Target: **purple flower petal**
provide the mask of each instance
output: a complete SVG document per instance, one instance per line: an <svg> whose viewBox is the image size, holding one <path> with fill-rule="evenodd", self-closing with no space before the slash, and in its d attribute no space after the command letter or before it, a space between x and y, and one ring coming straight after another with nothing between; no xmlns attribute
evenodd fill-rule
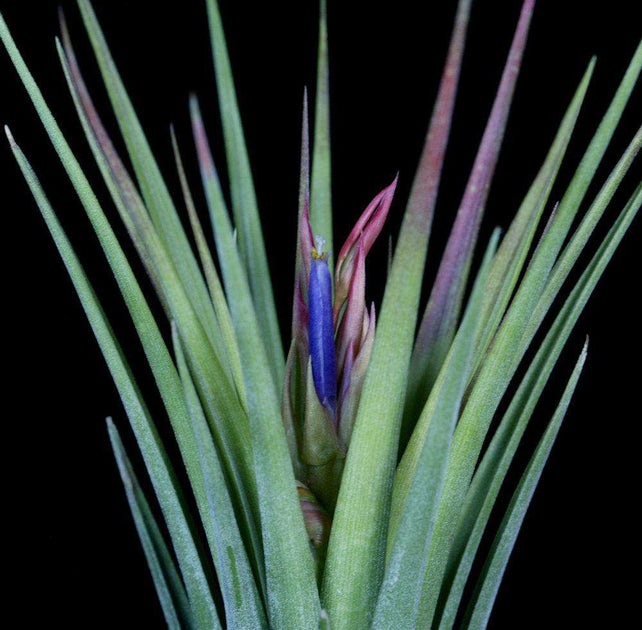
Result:
<svg viewBox="0 0 642 630"><path fill-rule="evenodd" d="M332 281L326 254L319 249L313 249L312 255L308 296L309 326L309 340L313 379L319 401L336 415L337 397L337 383L332 302Z"/></svg>

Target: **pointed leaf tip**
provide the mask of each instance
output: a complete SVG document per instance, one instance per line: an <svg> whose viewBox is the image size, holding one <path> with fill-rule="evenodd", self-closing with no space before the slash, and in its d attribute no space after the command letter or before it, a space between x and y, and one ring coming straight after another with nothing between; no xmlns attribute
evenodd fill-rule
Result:
<svg viewBox="0 0 642 630"><path fill-rule="evenodd" d="M359 218L340 251L336 265L334 311L336 320L349 293L352 277L355 272L359 240L363 237L364 257L368 254L375 241L381 232L385 223L396 189L398 178L398 173L391 184L378 193L368 205Z"/></svg>
<svg viewBox="0 0 642 630"><path fill-rule="evenodd" d="M453 339L461 308L471 263L486 202L498 160L526 42L535 0L525 0L490 115L440 265L420 326L413 354L411 373L418 375L413 380L411 398L419 396L420 390L428 392L435 380Z"/></svg>

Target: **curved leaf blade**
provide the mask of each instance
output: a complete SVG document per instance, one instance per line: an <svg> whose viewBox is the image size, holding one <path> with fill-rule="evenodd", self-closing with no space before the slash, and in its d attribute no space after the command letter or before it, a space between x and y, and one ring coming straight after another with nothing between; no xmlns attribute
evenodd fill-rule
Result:
<svg viewBox="0 0 642 630"><path fill-rule="evenodd" d="M280 384L283 380L285 361L267 259L250 164L237 100L229 57L217 0L207 0L207 8L219 101L219 106L223 128L232 201L232 208L239 237L239 248L246 270L256 308L257 316L275 381Z"/></svg>
<svg viewBox="0 0 642 630"><path fill-rule="evenodd" d="M445 630L452 627L466 582L481 538L499 490L538 400L579 316L620 241L631 223L642 202L639 190L638 197L633 196L622 212L560 311L527 371L479 466L467 494L457 527L442 591L440 630Z"/></svg>
<svg viewBox="0 0 642 630"><path fill-rule="evenodd" d="M172 630L181 630L184 626L193 629L194 625L186 592L176 569L172 558L127 456L118 431L111 418L107 418L107 426L110 440L127 499L154 583L168 628Z"/></svg>
<svg viewBox="0 0 642 630"><path fill-rule="evenodd" d="M212 531L214 560L224 601L227 626L231 628L267 628L264 610L240 532L224 474L197 391L191 377L181 344L178 330L175 323L172 327L172 338L179 371L184 390L196 444L195 454L199 459L209 508L207 520ZM258 576L263 580L263 572Z"/></svg>
<svg viewBox="0 0 642 630"><path fill-rule="evenodd" d="M501 581L510 556L535 490L569 405L586 358L587 346L585 345L557 408L525 472L513 497L497 534L471 602L463 624L469 630L482 630L486 628Z"/></svg>
<svg viewBox="0 0 642 630"><path fill-rule="evenodd" d="M89 282L37 179L24 155L7 130L13 152L35 198L72 280L114 380L144 458L146 466L170 533L195 619L199 628L221 628L209 586L209 582L201 562L199 546L192 533L188 517L184 509L182 497L166 454L155 427L141 398L128 366ZM3 34L3 23L0 17L0 34Z"/></svg>
<svg viewBox="0 0 642 630"><path fill-rule="evenodd" d="M459 415L461 403L472 367L473 354L480 321L481 306L491 261L495 253L499 234L496 230L489 245L479 273L461 326L434 389L422 413L429 415L429 425L414 479L404 504L398 528L388 533L392 543L386 571L374 614L373 629L382 630L393 628L400 630L416 628L416 619L433 525L447 463L451 439Z"/></svg>
<svg viewBox="0 0 642 630"><path fill-rule="evenodd" d="M188 239L162 175L115 64L93 9L89 0L77 0L112 105L147 207L163 244L166 248L186 293L203 328L207 331L216 325L215 316L205 283Z"/></svg>

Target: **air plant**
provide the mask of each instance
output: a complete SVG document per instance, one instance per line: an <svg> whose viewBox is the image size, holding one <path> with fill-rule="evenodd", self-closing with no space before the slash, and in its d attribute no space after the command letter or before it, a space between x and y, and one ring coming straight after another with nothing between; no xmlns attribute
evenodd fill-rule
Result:
<svg viewBox="0 0 642 630"><path fill-rule="evenodd" d="M494 174L535 2L525 0L488 122L425 308L420 310L421 289L432 221L451 124L472 0L459 0L446 63L423 150L391 258L382 304L366 303L366 261L395 203L397 177L367 204L341 248L333 248L326 11L322 1L314 130L309 134L307 95L303 104L298 221L290 340L285 353L279 330L258 207L217 1L206 0L226 154L230 213L196 97L190 100L191 129L217 252L210 252L175 132L170 135L195 251L180 216L182 212L159 168L117 70L89 0L77 1L124 140L133 176L111 140L87 89L62 15L58 54L80 122L116 209L149 278L137 279L94 189L65 138L1 17L0 37L98 237L137 332L174 433L182 461L170 460L156 426L166 418L152 418L117 338L81 264L29 162L7 127L9 144L67 268L120 395L155 495L145 496L114 422L107 420L109 438L167 625L172 628L419 628L486 627L508 559L588 354L584 344L553 414L515 490L479 573L472 570L496 499L540 397L583 308L642 203L640 182L588 262L569 280L588 241L642 145L640 129L583 212L579 213L642 68L642 45L637 50L601 122L558 202L549 198L596 65L592 59L578 85L546 157L505 234L494 231L475 270L472 265L489 187ZM144 282L153 288L166 318L154 319ZM175 470L184 467L188 486L180 487ZM564 300L555 300L568 283Z"/></svg>

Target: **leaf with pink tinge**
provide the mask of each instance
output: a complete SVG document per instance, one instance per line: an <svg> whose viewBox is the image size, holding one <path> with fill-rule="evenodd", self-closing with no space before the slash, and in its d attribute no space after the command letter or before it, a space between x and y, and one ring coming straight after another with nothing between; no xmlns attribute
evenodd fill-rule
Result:
<svg viewBox="0 0 642 630"><path fill-rule="evenodd" d="M193 96L190 100L190 113L193 133L201 175L215 240L215 244L228 303L237 340L240 336L240 328L256 318L256 309L251 293L249 283L233 233L233 228L224 199L215 163L212 155L197 99ZM281 383L276 381L272 374L275 391L280 391ZM267 353L265 337L260 340Z"/></svg>
<svg viewBox="0 0 642 630"><path fill-rule="evenodd" d="M105 179L120 216L153 284L154 288L162 302L166 312L168 312L162 286L144 241L145 230L151 229L151 220L143 201L107 133L86 86L73 48L63 12L59 9L59 18L63 43L64 59L70 82L73 89L72 93L85 116L89 131L94 135L97 144L109 168L111 177Z"/></svg>
<svg viewBox="0 0 642 630"><path fill-rule="evenodd" d="M308 325L308 308L306 302L313 238L309 220L310 186L309 123L307 91L305 89L303 103L300 172L297 237L291 335L292 339L286 362L281 407L293 465L298 478L302 478L303 470L299 455L299 445L305 409L306 388L305 367L309 354Z"/></svg>
<svg viewBox="0 0 642 630"><path fill-rule="evenodd" d="M225 359L223 363L229 368L232 378L244 407L246 409L246 398L242 373L240 353L231 316L221 281L215 266L213 256L206 239L203 227L199 218L187 178L173 125L170 125L170 133L176 166L185 204L197 249L211 297L220 331L220 342L215 346L225 350Z"/></svg>
<svg viewBox="0 0 642 630"><path fill-rule="evenodd" d="M310 193L310 167L309 144L308 105L307 89L304 94L303 108L300 170L299 199L296 253L291 338L297 345L300 356L308 356L308 311L306 302L310 268L311 254L314 243L309 217Z"/></svg>
<svg viewBox="0 0 642 630"><path fill-rule="evenodd" d="M302 121L301 148L299 188L298 217L295 274L295 293L294 300L296 309L297 289L297 281L302 285L305 297L310 270L310 264L311 252L314 245L314 240L309 218L310 206L310 147L308 98L307 89L304 91Z"/></svg>
<svg viewBox="0 0 642 630"><path fill-rule="evenodd" d="M412 359L410 373L416 375L413 379L414 389L409 395L425 398L434 381L452 341L460 312L470 266L488 193L497 162L517 78L519 71L535 1L525 0L498 91L471 174L452 229L420 327Z"/></svg>
<svg viewBox="0 0 642 630"><path fill-rule="evenodd" d="M398 175L393 182L379 193L375 197L362 213L340 251L336 265L334 311L336 322L349 291L352 277L354 273L359 240L363 237L364 251L366 257L383 227L396 189Z"/></svg>
<svg viewBox="0 0 642 630"><path fill-rule="evenodd" d="M298 238L299 243L297 249L300 250L300 266L295 283L295 287L299 285L303 302L307 302L307 292L312 258L311 253L314 246L314 240L310 223L308 206L306 205L303 210L299 223Z"/></svg>
<svg viewBox="0 0 642 630"><path fill-rule="evenodd" d="M518 281L522 274L538 226L572 135L574 127L587 91L595 64L593 58L576 90L545 159L522 202L503 239L495 257L489 278L488 286L484 296L484 327L479 339L476 351L476 366L480 365L503 318ZM417 414L408 413L417 418Z"/></svg>
<svg viewBox="0 0 642 630"><path fill-rule="evenodd" d="M340 443L346 448L349 443L366 372L372 351L376 326L376 317L374 303L371 303L370 314L364 316L364 324L367 320L367 328L364 334L359 353L355 353L353 343L346 354L346 363L341 385L342 396L340 402L339 431Z"/></svg>
<svg viewBox="0 0 642 630"><path fill-rule="evenodd" d="M345 365L348 348L352 345L355 355L360 350L363 333L363 321L367 314L365 303L365 246L363 235L358 242L356 261L346 302L346 307L339 327L336 346L338 371L339 379L346 369Z"/></svg>

